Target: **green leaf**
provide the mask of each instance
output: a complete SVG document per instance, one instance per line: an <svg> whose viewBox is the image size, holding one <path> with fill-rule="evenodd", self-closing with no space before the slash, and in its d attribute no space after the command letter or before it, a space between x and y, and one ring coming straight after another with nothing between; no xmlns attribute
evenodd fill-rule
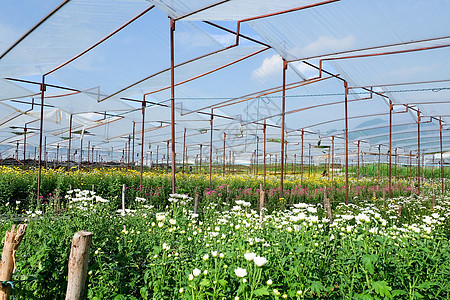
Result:
<svg viewBox="0 0 450 300"><path fill-rule="evenodd" d="M219 279L218 282L224 289L227 285L229 283L227 281L223 279Z"/></svg>
<svg viewBox="0 0 450 300"><path fill-rule="evenodd" d="M324 288L321 282L317 281L311 281L311 286L310 288L312 292L317 294L320 298L320 293Z"/></svg>
<svg viewBox="0 0 450 300"><path fill-rule="evenodd" d="M204 278L200 283L201 286L208 287L210 286L210 281Z"/></svg>
<svg viewBox="0 0 450 300"><path fill-rule="evenodd" d="M376 293L380 295L388 298L392 298L392 296L390 292L392 289L393 288L389 287L386 281L373 281L372 283L372 287Z"/></svg>
<svg viewBox="0 0 450 300"><path fill-rule="evenodd" d="M426 290L430 288L431 286L438 285L437 283L427 281L422 283L417 287L420 290Z"/></svg>
<svg viewBox="0 0 450 300"><path fill-rule="evenodd" d="M257 289L252 293L256 296L271 295L270 294L266 287L262 287L262 288Z"/></svg>
<svg viewBox="0 0 450 300"><path fill-rule="evenodd" d="M148 299L148 291L146 287L142 287L140 290L140 294L143 299L146 300Z"/></svg>
<svg viewBox="0 0 450 300"><path fill-rule="evenodd" d="M403 295L407 295L408 293L406 291L400 290L393 290L391 293L392 297L400 296Z"/></svg>
<svg viewBox="0 0 450 300"><path fill-rule="evenodd" d="M365 269L372 275L374 274L374 265L377 260L378 260L378 256L375 254L371 254L373 255L364 255L362 258L362 263Z"/></svg>
<svg viewBox="0 0 450 300"><path fill-rule="evenodd" d="M373 300L373 297L369 294L355 294L353 299L358 300Z"/></svg>

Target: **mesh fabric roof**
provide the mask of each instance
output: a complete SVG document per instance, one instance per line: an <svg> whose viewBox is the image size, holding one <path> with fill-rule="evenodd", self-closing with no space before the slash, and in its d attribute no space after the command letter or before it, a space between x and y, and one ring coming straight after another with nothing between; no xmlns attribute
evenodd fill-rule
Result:
<svg viewBox="0 0 450 300"><path fill-rule="evenodd" d="M303 153L310 152L317 161L329 159L332 141L337 157L345 152L345 94L344 81L348 83L348 131L350 153L360 152L366 162L378 160L378 149L386 155L389 144L390 103L392 103L392 147L406 160L420 151L430 156L440 150L440 119L443 125L443 151L449 151L450 95L450 61L449 2L444 0L385 0L297 1L235 0L156 1L136 0L67 1L47 1L42 5L36 1L24 2L5 1L0 10L0 142L3 158L13 155L18 143L24 144L24 128L34 128L27 132L28 152L39 145L39 127L42 80L46 84L43 131L50 153L68 146L69 135L75 148L87 143L101 151L106 159L120 159L124 149L133 139L136 153L140 152L142 141L147 155L157 150L164 152L171 137L171 78L170 17L175 19L174 44L174 81L177 160L181 161L183 149L192 158L199 154L201 143L203 159L208 159L211 143L211 114L213 114L212 145L214 158L233 152L244 162L250 162L256 150L261 161L264 122L266 126L267 153L278 156L281 148L283 59L287 61L285 102L287 157L291 162ZM146 101L144 125L145 140L141 141L142 121L142 100Z"/></svg>

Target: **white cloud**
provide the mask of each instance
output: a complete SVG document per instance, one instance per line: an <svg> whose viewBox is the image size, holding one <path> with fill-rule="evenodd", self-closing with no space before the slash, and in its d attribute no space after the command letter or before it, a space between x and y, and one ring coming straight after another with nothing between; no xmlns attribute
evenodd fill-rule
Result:
<svg viewBox="0 0 450 300"><path fill-rule="evenodd" d="M251 75L253 79L262 79L267 77L271 77L276 75L278 76L281 74L282 70L282 57L277 54L276 54L272 56L264 59L260 67L253 71Z"/></svg>
<svg viewBox="0 0 450 300"><path fill-rule="evenodd" d="M265 58L262 63L261 66L252 72L252 79L265 80L263 79L271 78L280 77L282 72L282 57L276 54L272 56ZM305 75L306 78L312 77L318 72L313 68L301 62L294 62L290 63L288 67L294 68L299 72Z"/></svg>

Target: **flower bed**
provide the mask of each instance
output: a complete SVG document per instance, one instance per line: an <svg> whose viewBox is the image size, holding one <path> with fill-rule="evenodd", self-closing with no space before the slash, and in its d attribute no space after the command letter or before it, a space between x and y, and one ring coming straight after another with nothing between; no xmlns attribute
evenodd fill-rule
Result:
<svg viewBox="0 0 450 300"><path fill-rule="evenodd" d="M49 210L43 213L29 212L27 233L18 252L15 280L33 278L16 285L16 295L29 299L60 299L65 293L68 253L72 234L80 229L94 232L88 278L88 299L97 299L344 299L399 299L412 298L445 299L450 297L450 285L448 280L450 272L450 198L437 199L433 210L431 198L401 197L387 201L384 208L382 202L362 199L356 204L335 203L333 210L333 224L329 222L321 204L298 202L281 211L265 212L262 218L251 203L245 201L203 204L198 214L192 212L192 197L172 195L169 206L163 210L152 207L144 197L140 199L134 210L119 211L104 199L89 192L74 191L68 195L68 211L57 215ZM4 220L1 224L4 231L12 221Z"/></svg>

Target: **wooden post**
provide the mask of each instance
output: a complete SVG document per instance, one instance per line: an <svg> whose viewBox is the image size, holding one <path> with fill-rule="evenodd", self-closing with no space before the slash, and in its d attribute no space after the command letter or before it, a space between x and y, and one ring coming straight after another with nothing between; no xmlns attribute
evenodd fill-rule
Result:
<svg viewBox="0 0 450 300"><path fill-rule="evenodd" d="M262 227L263 217L263 210L264 206L265 192L261 183L260 186L260 201L259 205L260 215L260 227Z"/></svg>
<svg viewBox="0 0 450 300"><path fill-rule="evenodd" d="M68 267L68 283L66 295L66 300L73 300L84 299L86 288L85 281L86 281L88 265L89 256L89 252L92 241L92 233L85 231L78 231L73 237Z"/></svg>
<svg viewBox="0 0 450 300"><path fill-rule="evenodd" d="M9 281L12 279L12 275L15 271L16 267L15 258L15 254L26 231L27 224L20 224L15 232L15 225L12 225L11 231L7 231L5 235L5 241L2 254L2 258L0 262L0 281ZM11 293L11 286L8 284L2 285L0 282L0 300L8 300Z"/></svg>

